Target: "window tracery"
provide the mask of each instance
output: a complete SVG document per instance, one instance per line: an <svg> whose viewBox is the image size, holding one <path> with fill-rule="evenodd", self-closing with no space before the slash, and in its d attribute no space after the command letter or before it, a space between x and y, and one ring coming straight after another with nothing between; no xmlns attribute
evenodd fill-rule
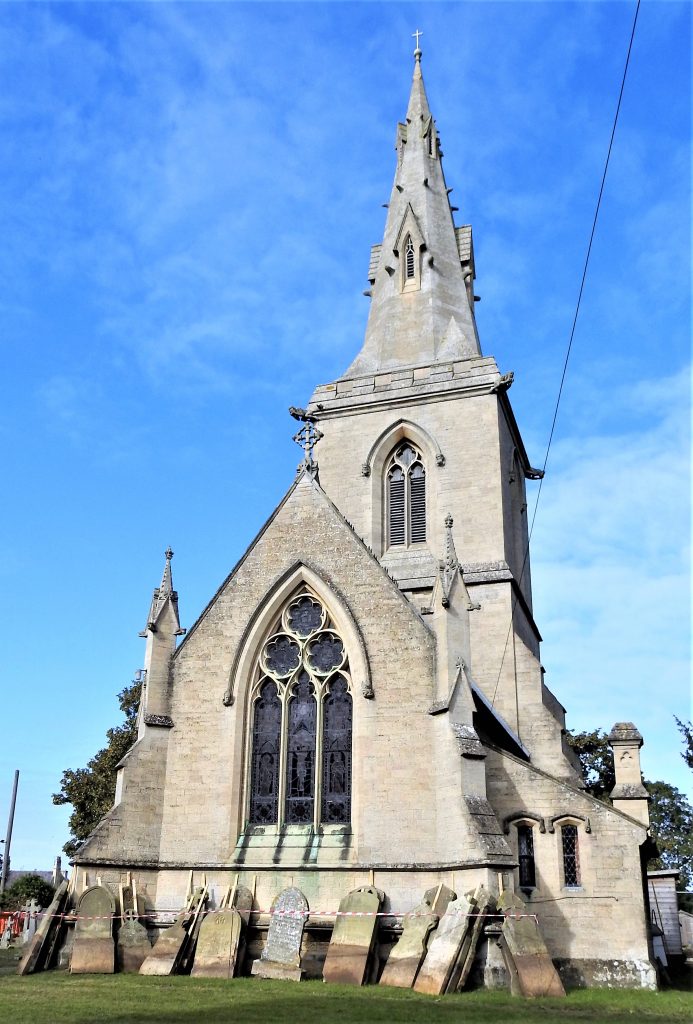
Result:
<svg viewBox="0 0 693 1024"><path fill-rule="evenodd" d="M351 805L352 734L352 696L346 647L324 607L313 593L305 589L288 601L258 654L252 713L250 767L249 823L254 824L349 824Z"/></svg>
<svg viewBox="0 0 693 1024"><path fill-rule="evenodd" d="M578 829L576 825L568 824L561 826L561 836L563 867L563 883L566 888L575 888L581 886L578 837Z"/></svg>
<svg viewBox="0 0 693 1024"><path fill-rule="evenodd" d="M424 463L420 451L407 441L398 446L387 465L386 478L387 533L389 546L407 546L426 542L426 487Z"/></svg>

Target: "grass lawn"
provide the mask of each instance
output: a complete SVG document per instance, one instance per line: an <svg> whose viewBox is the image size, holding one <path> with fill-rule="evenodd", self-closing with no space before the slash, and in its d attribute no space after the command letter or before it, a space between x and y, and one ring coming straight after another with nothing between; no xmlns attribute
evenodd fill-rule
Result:
<svg viewBox="0 0 693 1024"><path fill-rule="evenodd" d="M192 1024L199 1021L208 1024L324 1024L328 1022L458 1022L462 1024L549 1024L554 1021L606 1022L614 1024L656 1021L690 1023L693 1018L693 994L679 991L657 992L586 990L572 992L566 999L524 1000L501 993L473 992L438 998L420 996L408 990L373 987L360 989L313 982L294 983L239 979L232 982L184 977L162 978L127 975L105 976L73 976L55 971L24 978L7 975L0 976L0 1019L12 1024L87 1024L98 1021L110 1024Z"/></svg>

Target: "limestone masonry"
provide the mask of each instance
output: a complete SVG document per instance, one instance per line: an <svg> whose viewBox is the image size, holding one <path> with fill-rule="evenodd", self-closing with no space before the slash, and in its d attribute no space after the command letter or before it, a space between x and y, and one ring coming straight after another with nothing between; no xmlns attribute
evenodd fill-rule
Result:
<svg viewBox="0 0 693 1024"><path fill-rule="evenodd" d="M474 253L471 227L455 226L442 166L439 135L427 102L418 48L408 109L396 135L396 170L382 243L370 251L370 314L363 347L340 379L317 387L306 409L292 411L300 421L306 457L294 484L186 636L180 626L169 551L146 625L146 677L136 742L119 766L116 802L76 856L77 891L97 876L115 893L129 871L156 924L185 906L190 880L208 886L213 908L233 882L253 892L255 914L246 967L260 974L291 951L291 972L319 976L336 910L349 892L368 891L383 914L371 940L386 949L406 913L445 888L463 902L472 890L523 901L566 985L654 986L641 862L649 844L647 801L638 766L642 737L631 723L617 723L611 734L617 782L611 807L587 795L565 737L564 708L543 682L539 629L533 618L525 482L541 475L530 463L507 395L513 379L481 351L474 313ZM282 891L294 887L308 902L306 925L289 941L277 927L264 954L256 938L267 935L267 912ZM481 943L476 975L493 985L502 973L490 939ZM370 952L371 932L350 953L357 974ZM410 941L417 956L430 924Z"/></svg>

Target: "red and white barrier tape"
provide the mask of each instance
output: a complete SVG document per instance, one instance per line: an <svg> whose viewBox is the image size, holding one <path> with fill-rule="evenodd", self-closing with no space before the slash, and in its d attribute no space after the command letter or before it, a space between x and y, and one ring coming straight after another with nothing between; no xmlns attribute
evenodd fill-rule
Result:
<svg viewBox="0 0 693 1024"><path fill-rule="evenodd" d="M258 916L263 914L273 917L286 917L306 920L311 917L345 917L408 918L438 916L432 911L416 913L411 911L398 912L394 911L371 912L328 910L312 911L259 909L246 912ZM64 913L49 915L44 912L36 913L36 918L59 918L72 922L78 920L124 920L124 915L119 914L95 916L83 915L68 911ZM530 918L538 921L537 914L523 914L498 912L479 914L470 913L462 914L458 910L444 912L471 918L504 918L517 919ZM174 919L185 912L184 908L178 911L166 910L136 914L137 918L145 918L158 919L165 916ZM204 911L205 915L221 914L238 908L211 909Z"/></svg>

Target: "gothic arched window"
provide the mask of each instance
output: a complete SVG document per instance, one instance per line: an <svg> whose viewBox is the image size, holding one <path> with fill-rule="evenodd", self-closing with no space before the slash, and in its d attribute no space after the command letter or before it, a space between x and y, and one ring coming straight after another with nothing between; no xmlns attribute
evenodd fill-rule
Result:
<svg viewBox="0 0 693 1024"><path fill-rule="evenodd" d="M426 503L425 470L421 454L409 441L398 446L387 465L386 474L386 501L387 533L389 546L408 546L426 541Z"/></svg>
<svg viewBox="0 0 693 1024"><path fill-rule="evenodd" d="M288 601L260 651L256 665L251 729L249 823L254 824L349 824L351 804L352 724L352 701L346 648L323 605L313 593L305 589Z"/></svg>
<svg viewBox="0 0 693 1024"><path fill-rule="evenodd" d="M536 874L534 848L534 834L532 825L520 823L517 828L519 875L519 887L524 890L536 888Z"/></svg>

